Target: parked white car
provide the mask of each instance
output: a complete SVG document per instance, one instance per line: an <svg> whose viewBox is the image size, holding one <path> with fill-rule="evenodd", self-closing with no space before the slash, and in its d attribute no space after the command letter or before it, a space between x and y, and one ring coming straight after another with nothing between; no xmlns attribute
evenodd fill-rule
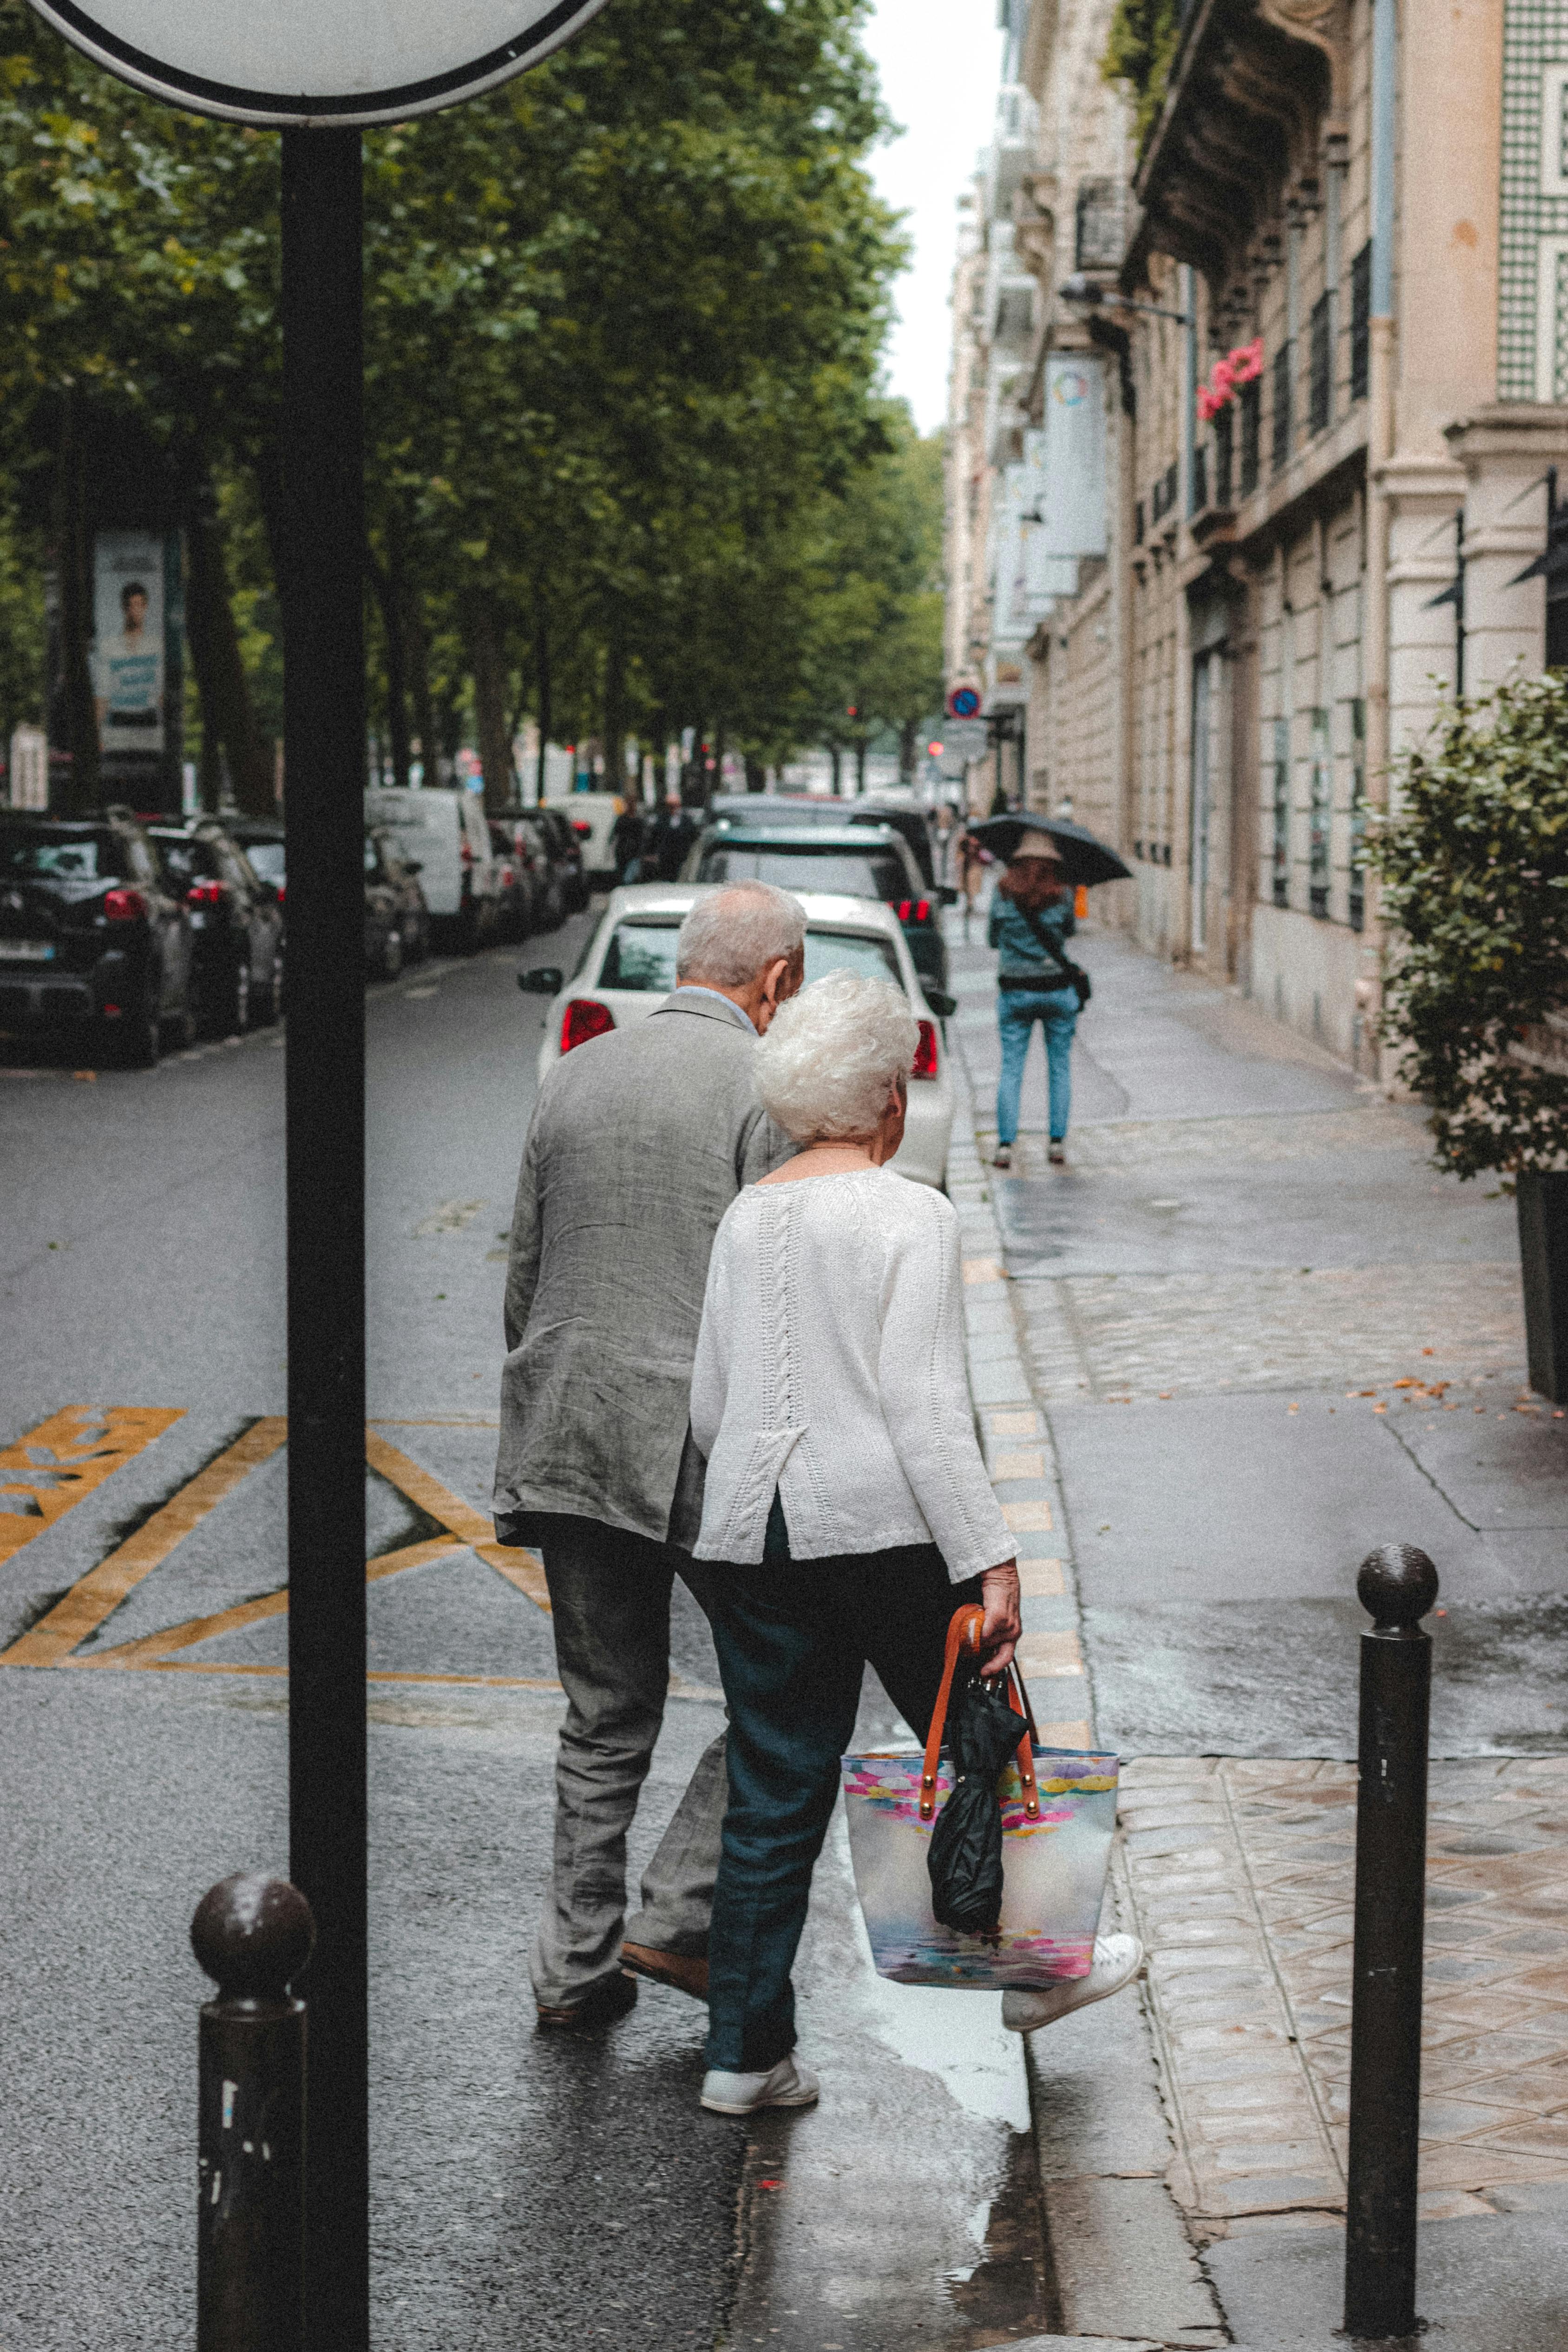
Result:
<svg viewBox="0 0 1568 2352"><path fill-rule="evenodd" d="M503 884L480 796L462 789L375 787L368 789L365 795L366 824L392 830L402 858L416 865L437 944L471 950L497 933Z"/></svg>
<svg viewBox="0 0 1568 2352"><path fill-rule="evenodd" d="M616 888L570 982L547 967L518 971L519 987L542 992L540 982L560 982L546 1012L545 1034L538 1054L539 1076L576 1045L652 1014L675 985L675 939L684 917L712 886L649 884ZM895 911L875 900L822 893L800 892L807 916L806 980L842 968L893 981L902 988L920 1023L920 1044L912 1071L905 1139L891 1167L911 1180L944 1188L955 1105L946 1043L925 998Z"/></svg>
<svg viewBox="0 0 1568 2352"><path fill-rule="evenodd" d="M622 796L602 792L576 792L549 798L546 804L564 816L572 825L581 845L585 873L591 887L605 887L614 881L615 867L610 838L616 819L627 805Z"/></svg>

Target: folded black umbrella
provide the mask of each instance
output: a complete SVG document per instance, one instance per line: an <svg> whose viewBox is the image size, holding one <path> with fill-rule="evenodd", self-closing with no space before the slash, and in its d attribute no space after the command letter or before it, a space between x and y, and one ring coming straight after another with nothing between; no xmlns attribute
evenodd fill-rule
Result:
<svg viewBox="0 0 1568 2352"><path fill-rule="evenodd" d="M990 818L969 827L970 835L1004 861L1015 856L1030 833L1048 835L1061 861L1064 880L1071 886L1090 886L1131 877L1131 870L1117 854L1086 829L1069 819L1028 812Z"/></svg>
<svg viewBox="0 0 1568 2352"><path fill-rule="evenodd" d="M955 1782L937 1820L926 1855L935 1918L962 1934L995 1935L1003 1895L1002 1819L997 1783L1027 1727L1009 1704L1005 1679L981 1680L973 1664L967 1662L963 1681L955 1688L946 1723L946 1744L954 1767Z"/></svg>

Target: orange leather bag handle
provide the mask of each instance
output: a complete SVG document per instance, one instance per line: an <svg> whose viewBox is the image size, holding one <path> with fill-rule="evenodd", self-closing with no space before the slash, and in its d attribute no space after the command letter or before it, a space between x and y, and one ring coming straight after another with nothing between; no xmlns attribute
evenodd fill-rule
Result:
<svg viewBox="0 0 1568 2352"><path fill-rule="evenodd" d="M935 1813L937 1769L955 1672L961 1651L978 1655L984 1620L984 1610L973 1603L961 1606L952 1616L946 1636L943 1676L932 1718L924 1757L919 1811L922 1821L930 1821ZM1038 1819L1040 1811L1032 1759L1032 1743L1035 1733L1034 1718L1017 1664L1009 1670L1009 1704L1024 1719L1025 1728L1016 1753L1027 1816Z"/></svg>

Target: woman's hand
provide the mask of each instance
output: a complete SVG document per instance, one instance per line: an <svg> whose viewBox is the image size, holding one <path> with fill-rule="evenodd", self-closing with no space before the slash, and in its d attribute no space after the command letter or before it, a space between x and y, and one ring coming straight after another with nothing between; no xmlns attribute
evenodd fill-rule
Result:
<svg viewBox="0 0 1568 2352"><path fill-rule="evenodd" d="M1015 1559L984 1572L980 1582L985 1613L981 1635L979 1672L986 1677L1004 1673L1013 1660L1015 1644L1021 1633L1019 1580Z"/></svg>

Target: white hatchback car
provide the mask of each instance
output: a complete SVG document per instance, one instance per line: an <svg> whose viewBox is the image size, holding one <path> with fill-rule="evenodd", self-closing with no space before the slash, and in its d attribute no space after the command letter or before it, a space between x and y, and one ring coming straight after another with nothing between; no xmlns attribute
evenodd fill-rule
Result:
<svg viewBox="0 0 1568 2352"><path fill-rule="evenodd" d="M651 1014L675 986L675 937L685 914L713 886L650 884L616 888L570 982L546 967L518 972L518 985L531 992L554 987L538 1061L540 1077L564 1054L591 1038ZM955 1106L945 1041L923 993L896 912L877 900L801 891L808 921L804 975L809 982L840 968L893 981L903 989L920 1024L920 1040L912 1071L905 1139L891 1167L911 1180L944 1188Z"/></svg>

